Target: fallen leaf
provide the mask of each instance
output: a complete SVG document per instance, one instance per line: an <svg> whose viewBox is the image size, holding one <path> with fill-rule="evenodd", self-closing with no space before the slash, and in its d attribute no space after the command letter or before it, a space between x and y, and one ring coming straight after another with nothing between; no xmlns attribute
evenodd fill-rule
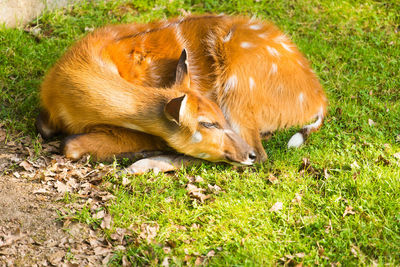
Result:
<svg viewBox="0 0 400 267"><path fill-rule="evenodd" d="M356 249L355 249L353 245L351 248L351 251L354 257L358 257L358 253Z"/></svg>
<svg viewBox="0 0 400 267"><path fill-rule="evenodd" d="M194 264L196 265L194 266L199 266L204 264L206 258L204 257L197 257Z"/></svg>
<svg viewBox="0 0 400 267"><path fill-rule="evenodd" d="M163 250L165 254L169 254L171 252L171 248L167 246L162 248L164 249Z"/></svg>
<svg viewBox="0 0 400 267"><path fill-rule="evenodd" d="M295 254L296 257L301 258L305 257L305 253L301 252L303 253L299 253Z"/></svg>
<svg viewBox="0 0 400 267"><path fill-rule="evenodd" d="M35 170L35 168L27 161L26 160L22 161L19 165L21 167L22 167L27 171L31 172Z"/></svg>
<svg viewBox="0 0 400 267"><path fill-rule="evenodd" d="M394 157L398 159L400 159L400 152L393 154Z"/></svg>
<svg viewBox="0 0 400 267"><path fill-rule="evenodd" d="M20 229L17 229L14 233L7 235L3 237L3 241L2 242L0 238L0 248L3 247L8 246L21 239L25 237L26 235L21 232Z"/></svg>
<svg viewBox="0 0 400 267"><path fill-rule="evenodd" d="M207 257L214 257L215 256L215 252L216 251L212 250L207 253Z"/></svg>
<svg viewBox="0 0 400 267"><path fill-rule="evenodd" d="M51 193L44 188L41 188L32 192L34 193L32 194L48 194Z"/></svg>
<svg viewBox="0 0 400 267"><path fill-rule="evenodd" d="M153 241L157 234L159 229L159 225L155 222L153 223L143 223L140 228L141 232L140 231L139 237L145 240L149 243Z"/></svg>
<svg viewBox="0 0 400 267"><path fill-rule="evenodd" d="M208 187L210 191L217 194L218 193L222 190L221 189L218 185L211 186L213 185L208 184Z"/></svg>
<svg viewBox="0 0 400 267"><path fill-rule="evenodd" d="M93 216L94 219L100 219L104 218L105 214L105 211L103 210L101 210L94 215Z"/></svg>
<svg viewBox="0 0 400 267"><path fill-rule="evenodd" d="M111 227L111 215L107 213L108 214L105 214L101 223L100 227L103 229L110 229Z"/></svg>
<svg viewBox="0 0 400 267"><path fill-rule="evenodd" d="M206 190L202 188L199 188L195 185L189 183L188 185L187 183L187 190L189 194L190 194L194 192L202 192Z"/></svg>
<svg viewBox="0 0 400 267"><path fill-rule="evenodd" d="M195 185L189 183L188 185L187 183L187 188L186 188L188 192L189 196L190 196L198 200L200 200L201 203L204 203L205 200L211 197L210 195L206 195L201 192L203 192L206 190L202 188L199 188Z"/></svg>
<svg viewBox="0 0 400 267"><path fill-rule="evenodd" d="M300 203L302 198L301 194L297 193L295 193L295 196L293 200L292 198L292 203Z"/></svg>
<svg viewBox="0 0 400 267"><path fill-rule="evenodd" d="M130 181L128 178L124 177L122 179L122 185L126 186L127 185L131 182Z"/></svg>
<svg viewBox="0 0 400 267"><path fill-rule="evenodd" d="M65 193L70 191L70 190L67 186L67 185L59 181L56 181L54 184L55 187L59 193Z"/></svg>
<svg viewBox="0 0 400 267"><path fill-rule="evenodd" d="M204 180L201 176L197 175L196 174L194 181L194 182L201 183L199 182L204 182Z"/></svg>
<svg viewBox="0 0 400 267"><path fill-rule="evenodd" d="M59 266L63 257L65 256L65 252L63 251L58 251L48 256L47 258L50 263L55 266Z"/></svg>
<svg viewBox="0 0 400 267"><path fill-rule="evenodd" d="M22 176L17 172L13 172L13 174L16 178L20 178Z"/></svg>
<svg viewBox="0 0 400 267"><path fill-rule="evenodd" d="M368 119L368 122L369 126L373 126L377 124L371 119Z"/></svg>
<svg viewBox="0 0 400 267"><path fill-rule="evenodd" d="M278 211L282 209L283 209L283 203L281 202L276 202L270 209L269 211L274 212Z"/></svg>
<svg viewBox="0 0 400 267"><path fill-rule="evenodd" d="M355 161L349 166L353 169L359 169L360 167L356 161Z"/></svg>
<svg viewBox="0 0 400 267"><path fill-rule="evenodd" d="M97 246L99 247L95 247L94 250L95 255L105 255L112 252L110 248L103 247L101 246Z"/></svg>
<svg viewBox="0 0 400 267"><path fill-rule="evenodd" d="M5 129L4 131L1 127L0 129L0 142L3 142L6 138L6 134Z"/></svg>
<svg viewBox="0 0 400 267"><path fill-rule="evenodd" d="M345 213L344 211L343 217L345 217L347 215L354 215L355 213L355 211L353 211L353 207L351 206L346 206Z"/></svg>
<svg viewBox="0 0 400 267"><path fill-rule="evenodd" d="M166 267L170 266L169 265L169 257L165 257L163 260L162 264L161 265L161 266Z"/></svg>
<svg viewBox="0 0 400 267"><path fill-rule="evenodd" d="M278 178L271 173L270 175L269 173L268 181L273 184L277 183L279 181Z"/></svg>

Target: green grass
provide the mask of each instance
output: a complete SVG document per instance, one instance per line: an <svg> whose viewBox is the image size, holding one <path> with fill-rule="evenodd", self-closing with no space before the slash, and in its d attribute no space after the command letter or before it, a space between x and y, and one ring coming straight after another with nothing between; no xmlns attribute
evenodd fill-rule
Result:
<svg viewBox="0 0 400 267"><path fill-rule="evenodd" d="M115 198L106 208L113 216L113 229L103 232L108 238L117 227L133 229L133 238L138 240L140 225L146 223L160 226L154 242L130 242L126 251L117 252L110 264L119 265L124 255L136 265L161 263L168 255L171 264L182 265L186 260L193 265L197 258L215 250L215 256L206 258L206 265L242 265L251 266L283 264L293 255L293 262L307 265L340 263L345 266L376 264L394 266L400 264L400 161L392 155L400 151L400 4L397 0L381 2L369 0L363 1L326 0L272 1L181 1L158 1L140 0L128 5L119 1L81 4L73 8L47 13L32 24L42 29L38 37L19 29L0 29L0 120L12 131L22 132L26 135L35 135L33 125L38 108L38 88L45 72L72 43L86 34L85 29L110 23L146 21L180 15L180 8L195 13L204 12L253 15L271 20L288 33L310 60L327 92L330 102L329 115L322 129L310 137L305 146L296 150L287 150L286 144L295 129L278 133L264 145L270 159L267 163L242 170L227 166L210 164L184 169L173 175L162 174L128 177L130 184L123 186L120 177L110 176L104 178ZM200 175L205 180L196 186L207 189L208 184L220 186L223 191L201 204L187 196L185 187L190 176ZM99 222L90 218L90 212L84 210L76 217L96 227ZM310 160L312 168L305 172L301 166L303 157ZM271 213L270 208L278 201L283 203L283 210ZM348 206L352 207L355 214L343 215ZM302 196L301 203L293 203L296 193ZM277 184L268 181L270 174L278 178ZM173 248L167 255L162 248L168 245ZM369 118L377 124L370 127Z"/></svg>

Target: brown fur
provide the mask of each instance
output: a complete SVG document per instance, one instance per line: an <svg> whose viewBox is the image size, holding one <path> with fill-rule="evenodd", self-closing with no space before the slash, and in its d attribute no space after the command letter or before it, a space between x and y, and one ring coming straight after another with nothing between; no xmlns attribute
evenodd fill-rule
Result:
<svg viewBox="0 0 400 267"><path fill-rule="evenodd" d="M308 62L295 46L273 24L241 17L211 16L196 16L153 23L109 26L96 30L73 46L48 73L42 85L41 92L42 105L48 114L46 127L71 134L88 133L84 137L80 137L71 145L66 144L66 155L74 158L72 154L80 156L84 153L91 153L101 158L117 153L147 150L164 150L169 146L180 152L197 157L208 153L206 160L244 162L251 156L251 150L245 142L255 149L259 161L266 160L266 155L261 143L260 133L271 133L278 129L304 124L325 115L327 103L323 89ZM186 111L180 122L173 119L180 112L175 110L174 114L164 108L170 101L187 95ZM198 121L198 117L206 117L213 123L218 123L221 129L203 129ZM188 57L185 64L187 75L182 75L178 62L183 48L187 51ZM202 142L192 142L195 132L201 133ZM151 135L139 134L136 129ZM308 127L308 132L316 129Z"/></svg>

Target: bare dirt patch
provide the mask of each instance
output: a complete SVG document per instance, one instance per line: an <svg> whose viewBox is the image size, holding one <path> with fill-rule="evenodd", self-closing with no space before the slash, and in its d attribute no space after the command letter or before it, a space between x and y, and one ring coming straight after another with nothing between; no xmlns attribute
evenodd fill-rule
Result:
<svg viewBox="0 0 400 267"><path fill-rule="evenodd" d="M120 246L115 248L112 244L101 236L99 232L86 225L78 222L68 215L73 213L85 206L90 205L90 209L96 212L103 207L106 201L114 197L99 185L104 175L111 170L108 166L100 165L95 168L86 161L73 163L54 153L58 150L59 142L44 144L41 155L35 155L32 141L29 137L7 136L0 123L0 266L79 266L83 265L96 266L107 264L113 253L117 249L124 249ZM78 195L78 201L69 203L62 201L66 193Z"/></svg>

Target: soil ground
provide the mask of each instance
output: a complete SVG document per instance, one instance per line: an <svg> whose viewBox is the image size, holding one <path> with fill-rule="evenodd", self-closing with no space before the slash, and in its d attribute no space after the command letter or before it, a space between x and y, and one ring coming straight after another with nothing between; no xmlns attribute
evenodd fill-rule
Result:
<svg viewBox="0 0 400 267"><path fill-rule="evenodd" d="M62 200L67 192L71 192L75 189L82 191L82 187L91 188L87 184L93 181L93 177L87 174L89 169L78 163L70 163L58 155L44 156L45 152L56 151L59 143L55 142L43 146L43 153L40 157L32 155L33 148L31 139L26 137L21 139L16 136L8 137L9 141L5 140L5 131L0 127L0 262L0 266L93 266L106 265L112 254L111 245L95 231L87 225L68 219L66 209L73 212L74 208ZM107 192L93 190L99 194L107 195ZM75 180L73 175L80 175L82 179ZM86 199L93 200L86 191ZM70 205L80 205L78 202Z"/></svg>

